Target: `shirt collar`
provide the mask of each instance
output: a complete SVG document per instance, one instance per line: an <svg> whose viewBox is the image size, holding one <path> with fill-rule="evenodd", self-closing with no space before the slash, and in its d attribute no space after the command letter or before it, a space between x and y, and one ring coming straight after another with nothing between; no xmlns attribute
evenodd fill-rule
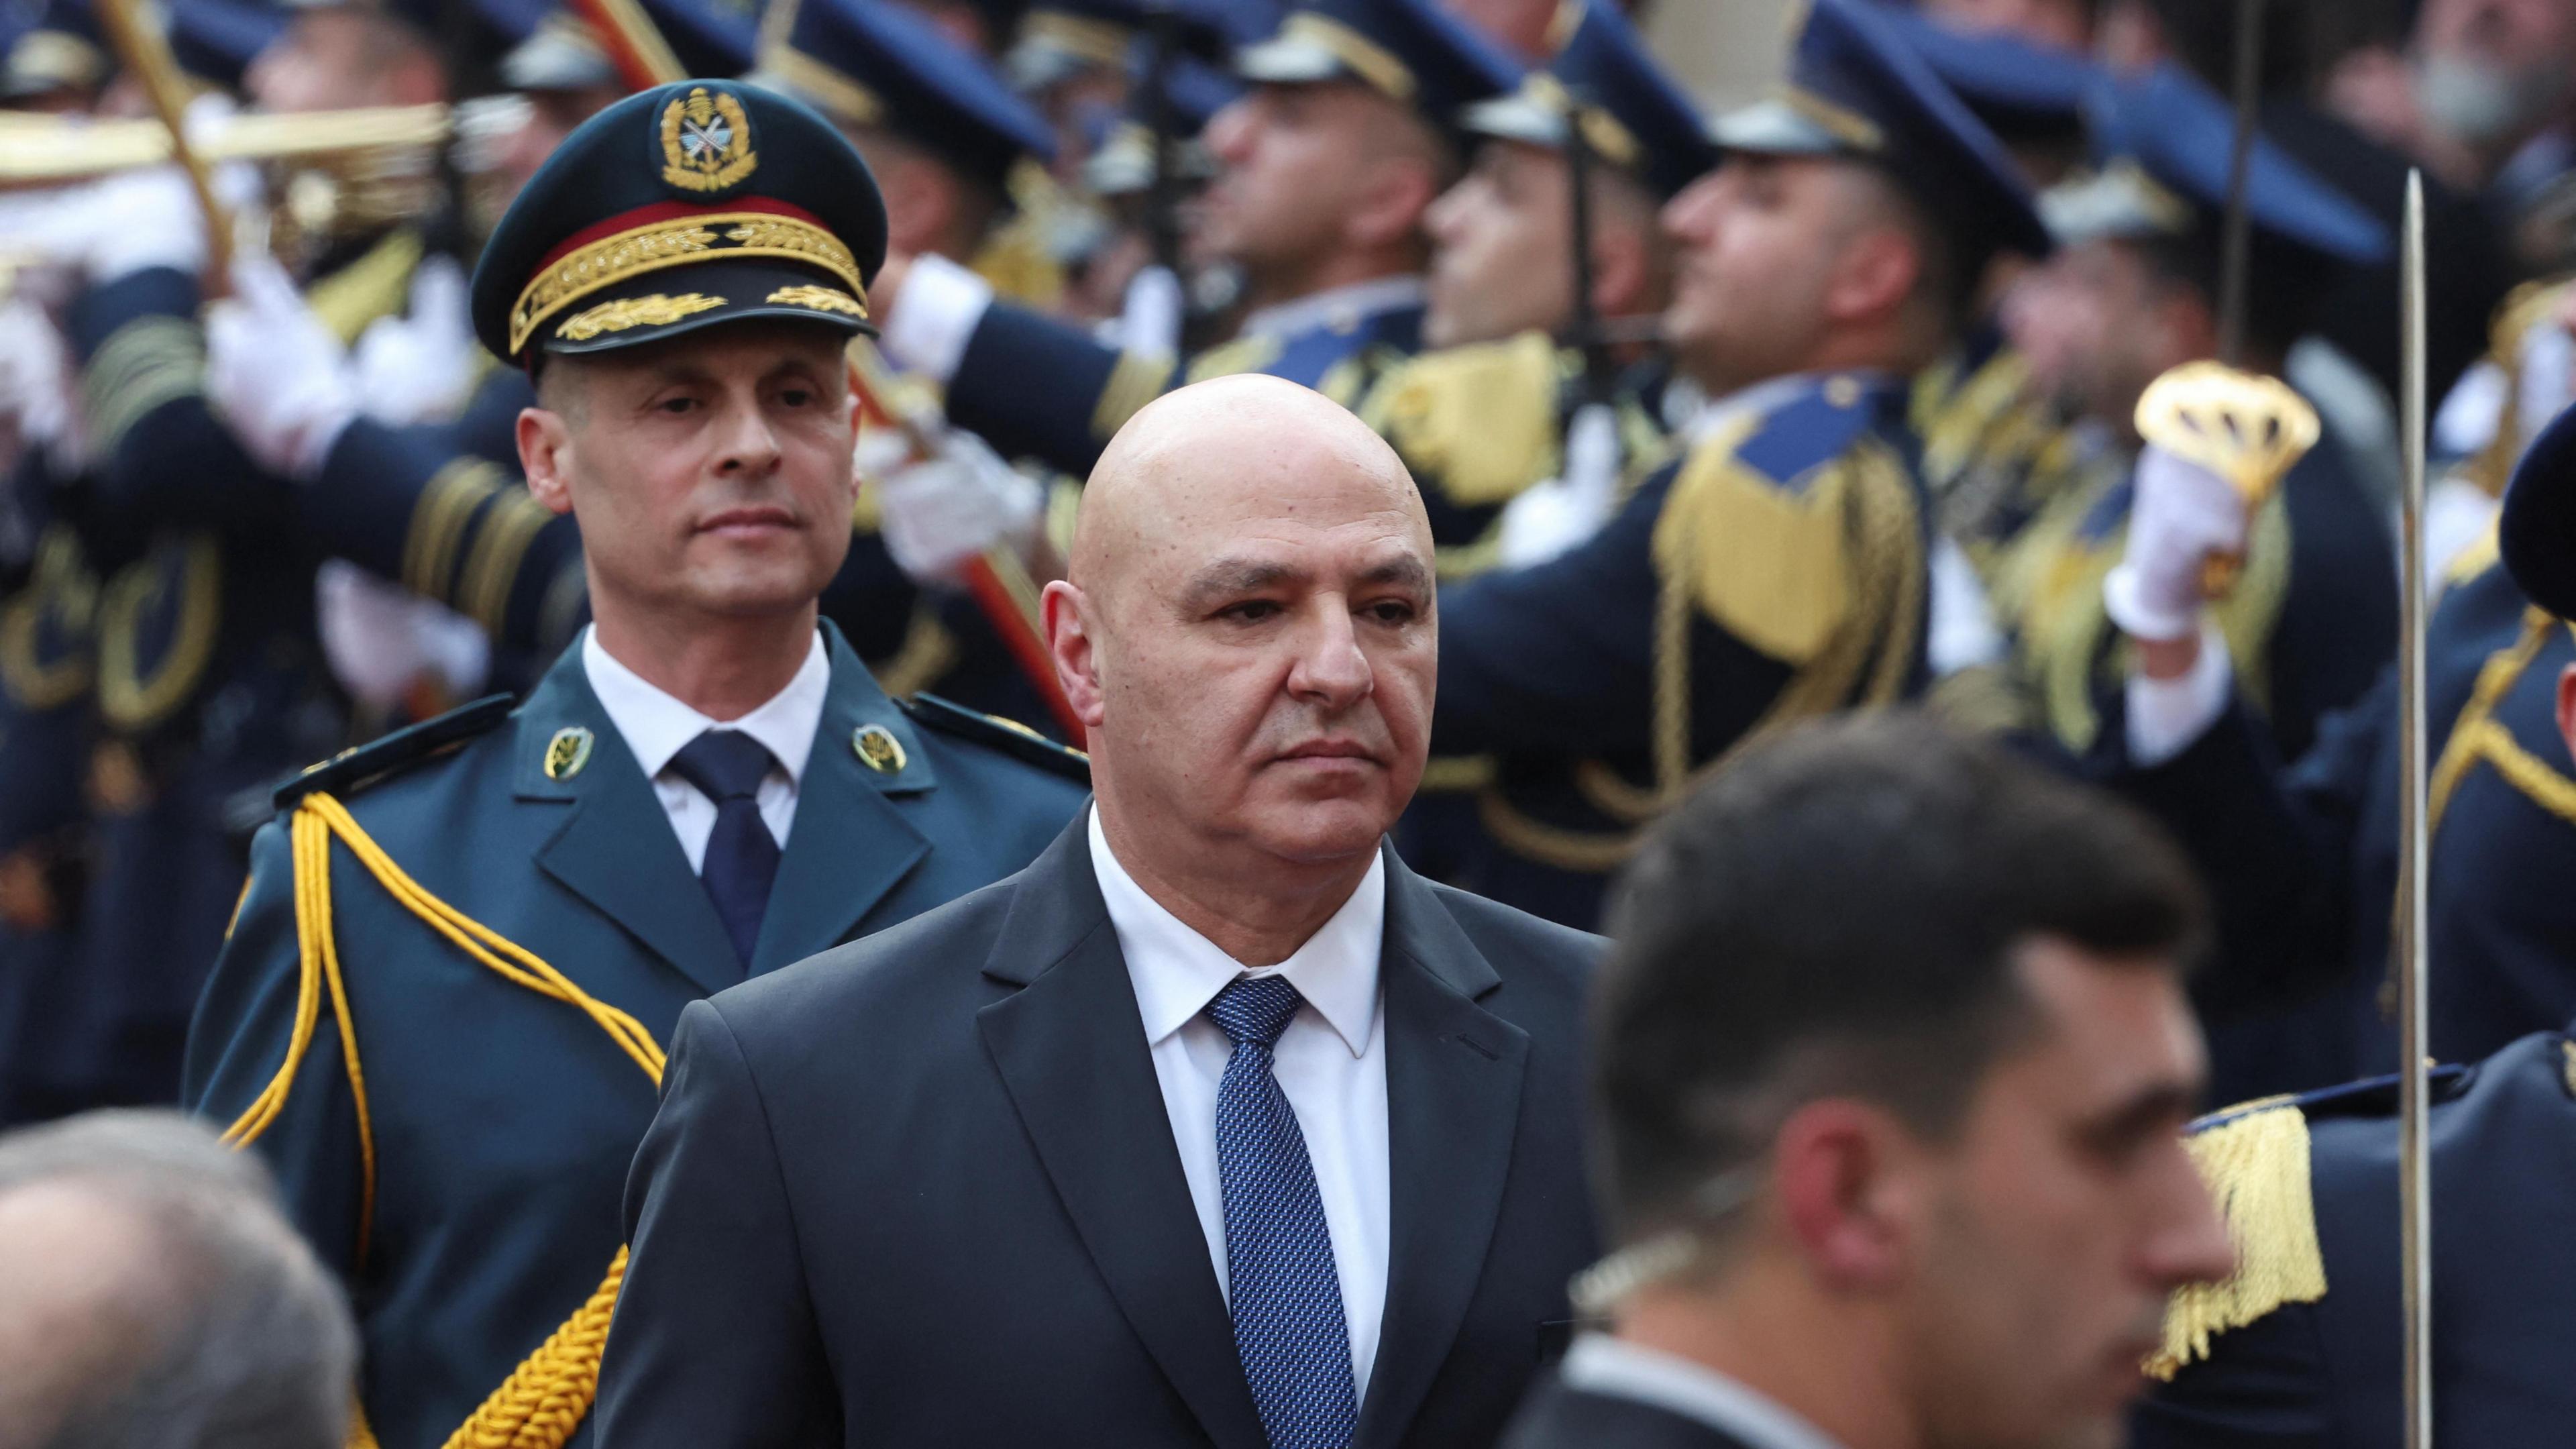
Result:
<svg viewBox="0 0 2576 1449"><path fill-rule="evenodd" d="M1160 1043L1202 1012L1223 988L1249 970L1154 900L1123 868L1108 844L1096 806L1089 813L1087 833L1095 874L1133 984L1149 1046ZM1382 852L1341 908L1283 963L1253 973L1284 976L1333 1029L1354 1057L1364 1054L1375 1026L1385 911L1385 870Z"/></svg>
<svg viewBox="0 0 2576 1449"><path fill-rule="evenodd" d="M642 678L600 645L594 625L585 630L582 646L583 666L593 692L648 778L659 776L681 749L708 729L723 727L745 732L767 748L792 785L800 787L829 690L830 662L818 629L803 664L780 692L746 715L729 722L716 721Z"/></svg>
<svg viewBox="0 0 2576 1449"><path fill-rule="evenodd" d="M1238 331L1244 336L1282 339L1324 327L1335 327L1346 330L1375 315L1423 304L1427 297L1427 282L1420 276L1407 274L1373 279L1332 288L1259 309L1245 316Z"/></svg>
<svg viewBox="0 0 2576 1449"><path fill-rule="evenodd" d="M1769 414L1803 392L1821 385L1828 378L1845 377L1864 387L1874 389L1888 385L1891 380L1887 373L1872 369L1841 369L1830 372L1801 372L1771 378L1701 404L1689 424L1695 436L1703 438L1750 412L1757 417Z"/></svg>
<svg viewBox="0 0 2576 1449"><path fill-rule="evenodd" d="M1750 1449L1839 1449L1838 1445L1811 1422L1736 1379L1692 1361L1602 1334L1589 1334L1577 1339L1560 1367L1560 1380L1570 1389L1647 1404L1731 1435Z"/></svg>

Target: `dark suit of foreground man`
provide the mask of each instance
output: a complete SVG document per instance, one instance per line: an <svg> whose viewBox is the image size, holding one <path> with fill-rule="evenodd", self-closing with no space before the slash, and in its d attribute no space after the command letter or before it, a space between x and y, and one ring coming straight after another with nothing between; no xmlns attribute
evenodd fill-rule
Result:
<svg viewBox="0 0 2576 1449"><path fill-rule="evenodd" d="M655 1105L663 1048L688 1001L954 899L1024 866L1080 807L1081 787L1020 757L1041 747L979 719L890 701L816 609L850 542L853 430L843 353L886 231L859 155L811 112L753 86L711 81L662 88L613 105L576 131L519 196L486 251L474 292L476 322L496 355L535 367L539 405L518 414L517 447L536 505L578 518L594 624L520 707L491 699L301 775L278 794L286 815L260 832L248 889L193 1026L185 1098L275 1165L297 1223L346 1281L364 1333L361 1407L379 1442L397 1449L461 1442L560 1446L581 1430L622 1257L617 1193ZM630 266L676 234L696 248L673 265Z"/></svg>
<svg viewBox="0 0 2576 1449"><path fill-rule="evenodd" d="M1441 1446L1489 1443L1569 1318L1563 1285L1594 1253L1575 1106L1579 1006L1595 940L1414 877L1382 843L1422 773L1437 653L1431 538L1420 499L1395 454L1334 404L1283 380L1243 377L1191 386L1144 409L1110 445L1084 496L1068 581L1049 586L1045 613L1056 665L1092 741L1096 806L1025 872L896 930L729 991L684 1013L664 1105L639 1155L627 1202L633 1259L604 1360L601 1436L610 1445L996 1445Z"/></svg>
<svg viewBox="0 0 2576 1449"><path fill-rule="evenodd" d="M2126 806L1913 718L1881 716L1812 725L1749 753L1658 827L1623 882L1594 1008L1591 1102L1605 1218L1620 1247L1578 1285L1578 1301L1611 1329L1579 1340L1503 1442L1510 1449L2114 1449L2167 1290L2225 1274L2230 1245L2178 1134L2203 1078L2203 1051L2176 970L2199 933L2197 893L2178 851Z"/></svg>

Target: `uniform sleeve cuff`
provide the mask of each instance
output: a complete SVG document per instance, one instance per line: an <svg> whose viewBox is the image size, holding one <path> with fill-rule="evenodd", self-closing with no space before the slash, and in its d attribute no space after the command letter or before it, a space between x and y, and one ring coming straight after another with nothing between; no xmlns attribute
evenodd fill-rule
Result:
<svg viewBox="0 0 2576 1449"><path fill-rule="evenodd" d="M954 379L966 348L994 297L992 286L970 270L944 258L924 254L913 261L903 283L898 301L884 320L883 349L898 366L934 379L943 387Z"/></svg>
<svg viewBox="0 0 2576 1449"><path fill-rule="evenodd" d="M2132 671L2126 682L2125 730L2130 763L2137 768L2152 768L2172 760L2196 743L2224 713L2232 693L2232 663L2224 637L2213 623L2203 621L2199 656L2188 674L2160 681Z"/></svg>

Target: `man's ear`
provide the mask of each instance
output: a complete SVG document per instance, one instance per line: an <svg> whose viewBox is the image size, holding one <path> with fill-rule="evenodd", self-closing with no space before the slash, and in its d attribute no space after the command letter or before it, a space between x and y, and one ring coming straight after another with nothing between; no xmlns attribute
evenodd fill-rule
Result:
<svg viewBox="0 0 2576 1449"><path fill-rule="evenodd" d="M1105 693L1098 674L1098 642L1087 614L1094 605L1082 589L1065 579L1048 582L1041 598L1041 622L1059 681L1076 716L1087 732L1097 731L1103 722Z"/></svg>
<svg viewBox="0 0 2576 1449"><path fill-rule="evenodd" d="M1775 1137L1770 1188L1798 1253L1818 1282L1834 1292L1865 1297L1885 1291L1901 1280L1908 1259L1917 1194L1907 1180L1908 1138L1899 1124L1881 1109L1847 1098L1829 1098L1807 1104L1791 1114Z"/></svg>
<svg viewBox="0 0 2576 1449"><path fill-rule="evenodd" d="M1907 303L1923 273L1923 260L1917 243L1896 225L1863 227L1846 243L1824 297L1826 315L1840 321L1860 321L1894 314Z"/></svg>
<svg viewBox="0 0 2576 1449"><path fill-rule="evenodd" d="M544 408L523 408L516 422L516 439L522 470L531 495L543 506L557 515L567 515L573 512L573 500L568 479L568 455L572 445L570 433L561 415Z"/></svg>
<svg viewBox="0 0 2576 1449"><path fill-rule="evenodd" d="M1442 192L1439 181L1429 160L1410 154L1380 156L1344 224L1344 237L1354 247L1377 248L1401 244L1421 234L1430 207Z"/></svg>

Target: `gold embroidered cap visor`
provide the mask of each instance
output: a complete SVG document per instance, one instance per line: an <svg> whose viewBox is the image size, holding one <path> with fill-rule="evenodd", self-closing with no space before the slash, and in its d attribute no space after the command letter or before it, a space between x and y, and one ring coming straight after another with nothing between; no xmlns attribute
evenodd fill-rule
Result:
<svg viewBox="0 0 2576 1449"><path fill-rule="evenodd" d="M760 258L703 261L639 274L582 294L537 324L527 347L553 355L580 355L640 345L724 325L771 317L824 325L844 335L876 332L866 315L864 301L844 278L811 268Z"/></svg>

